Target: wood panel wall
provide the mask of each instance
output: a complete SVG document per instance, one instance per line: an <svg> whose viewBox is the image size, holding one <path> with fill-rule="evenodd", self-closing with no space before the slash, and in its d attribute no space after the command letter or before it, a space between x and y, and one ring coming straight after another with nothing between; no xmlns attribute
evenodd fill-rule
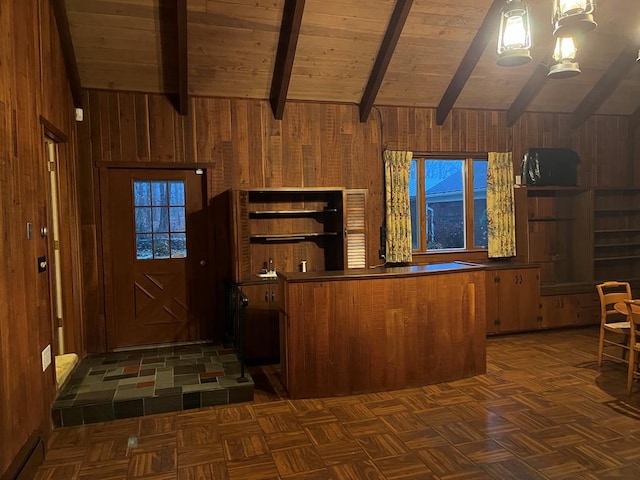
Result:
<svg viewBox="0 0 640 480"><path fill-rule="evenodd" d="M51 406L56 392L53 365L43 372L41 366L41 350L53 342L48 273L37 274L37 258L48 254L46 240L39 235L40 227L47 225L48 209L48 183L44 157L42 119L69 140L74 141L73 105L64 70L64 64L49 1L22 0L4 3L0 9L0 129L0 476L10 467L20 449L34 432L41 431L45 436L51 429ZM67 193L68 185L60 195L69 207L67 221L75 221ZM73 146L67 146L62 153L66 167L73 166L65 162L73 159ZM80 301L70 303L69 316L80 315ZM73 348L83 354L84 338L78 338ZM33 225L33 237L29 241L26 234L27 222ZM81 322L77 317L72 328L72 339ZM70 273L74 268L71 259L65 254ZM76 267L74 275L79 280L80 269ZM71 228L65 227L69 240ZM78 248L77 243L64 248Z"/></svg>
<svg viewBox="0 0 640 480"><path fill-rule="evenodd" d="M103 295L98 261L100 249L99 204L95 201L97 168L86 167L89 162L105 165L200 165L207 168L209 199L229 188L288 187L331 187L364 188L369 189L367 259L369 265L377 264L380 245L379 231L384 219L382 152L385 148L440 152L462 152L513 151L515 172L519 173L520 160L529 146L575 148L581 156L580 183L587 185L614 185L629 181L628 173L631 169L626 118L602 116L592 118L582 128L572 131L568 128L568 115L526 113L513 128L507 128L505 111L453 110L444 125L436 126L434 109L401 107L375 107L367 123L360 123L356 105L301 102L288 102L281 122L274 119L267 101L217 98L190 98L189 116L179 117L164 96L98 91L86 91L87 119L80 128L83 170L82 191L84 248L95 250L87 273L87 298L97 299ZM100 310L101 302L96 302L90 316L89 351L100 351L105 345L104 312Z"/></svg>

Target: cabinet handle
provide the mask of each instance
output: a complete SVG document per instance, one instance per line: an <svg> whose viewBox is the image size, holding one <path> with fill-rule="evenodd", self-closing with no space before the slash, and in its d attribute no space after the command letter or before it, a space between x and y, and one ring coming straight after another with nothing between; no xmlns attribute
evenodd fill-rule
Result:
<svg viewBox="0 0 640 480"><path fill-rule="evenodd" d="M267 291L265 291L265 302L267 302L268 304L269 300L269 292Z"/></svg>
<svg viewBox="0 0 640 480"><path fill-rule="evenodd" d="M275 294L273 291L271 294L271 300L272 302L275 301Z"/></svg>

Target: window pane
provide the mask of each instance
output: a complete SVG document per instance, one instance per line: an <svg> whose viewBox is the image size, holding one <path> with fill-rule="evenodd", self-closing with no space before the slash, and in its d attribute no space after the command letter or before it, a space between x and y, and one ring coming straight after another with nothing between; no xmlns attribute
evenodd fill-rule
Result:
<svg viewBox="0 0 640 480"><path fill-rule="evenodd" d="M425 183L427 227L427 250L458 249L465 247L465 224L464 199L463 195L464 189L464 162L460 160L448 160L426 159L425 164Z"/></svg>
<svg viewBox="0 0 640 480"><path fill-rule="evenodd" d="M135 227L136 233L143 233L152 232L151 217L151 208L147 207L136 207L135 210Z"/></svg>
<svg viewBox="0 0 640 480"><path fill-rule="evenodd" d="M409 184L410 207L411 217L412 245L412 250L418 250L420 246L419 238L420 234L420 220L417 199L418 184L417 171L417 160L412 160L410 169Z"/></svg>
<svg viewBox="0 0 640 480"><path fill-rule="evenodd" d="M171 254L171 258L183 258L187 256L186 247L186 234L182 233L172 233L170 236Z"/></svg>
<svg viewBox="0 0 640 480"><path fill-rule="evenodd" d="M153 257L157 259L170 258L169 238L169 234L153 234Z"/></svg>
<svg viewBox="0 0 640 480"><path fill-rule="evenodd" d="M174 206L185 206L184 187L184 182L180 181L173 181L169 183L169 205Z"/></svg>
<svg viewBox="0 0 640 480"><path fill-rule="evenodd" d="M153 258L152 245L152 234L136 234L136 255L137 259L149 259Z"/></svg>
<svg viewBox="0 0 640 480"><path fill-rule="evenodd" d="M169 207L170 221L170 232L186 232L185 223L185 211L184 207Z"/></svg>
<svg viewBox="0 0 640 480"><path fill-rule="evenodd" d="M185 186L183 181L170 181L134 181L134 210L136 234L136 259L158 259L183 258L187 257L186 242L186 225Z"/></svg>
<svg viewBox="0 0 640 480"><path fill-rule="evenodd" d="M487 160L474 160L473 164L474 194L474 246L487 248L488 243L487 238L487 216L486 193Z"/></svg>
<svg viewBox="0 0 640 480"><path fill-rule="evenodd" d="M168 204L167 193L167 181L153 181L152 184L152 206L164 206Z"/></svg>
<svg viewBox="0 0 640 480"><path fill-rule="evenodd" d="M169 208L153 207L153 232L158 233L164 233L169 232L169 225L168 220Z"/></svg>
<svg viewBox="0 0 640 480"><path fill-rule="evenodd" d="M135 206L149 206L151 203L151 187L149 182L143 181L134 181L134 202Z"/></svg>

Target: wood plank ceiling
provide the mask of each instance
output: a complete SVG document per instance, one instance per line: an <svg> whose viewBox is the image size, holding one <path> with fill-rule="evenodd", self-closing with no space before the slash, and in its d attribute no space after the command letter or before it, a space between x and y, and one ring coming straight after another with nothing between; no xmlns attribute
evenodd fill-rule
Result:
<svg viewBox="0 0 640 480"><path fill-rule="evenodd" d="M525 111L572 113L572 125L576 126L591 114L640 115L640 64L634 62L640 46L640 0L599 1L595 15L598 27L583 40L578 56L582 73L576 77L559 80L547 79L546 71L552 49L551 0L526 0L531 8L534 44L532 51L533 61L517 68L496 66L497 14L506 0L244 0L66 0L66 18L58 24L69 28L68 65L76 63L82 88L148 92L176 95L178 110L184 113L186 95L270 99L276 118L281 118L287 100L358 103L363 120L374 105L420 106L438 108L438 123L444 121L451 108L477 108L508 111L511 124Z"/></svg>

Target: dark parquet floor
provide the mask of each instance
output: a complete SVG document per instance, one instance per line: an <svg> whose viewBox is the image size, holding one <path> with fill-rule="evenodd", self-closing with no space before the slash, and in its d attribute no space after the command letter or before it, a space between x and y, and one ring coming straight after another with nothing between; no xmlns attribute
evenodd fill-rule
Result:
<svg viewBox="0 0 640 480"><path fill-rule="evenodd" d="M597 328L589 328L488 338L488 374L453 382L391 392L311 400L288 400L281 387L276 366L252 369L255 386L254 402L244 403L56 429L50 437L45 462L38 472L37 479L87 480L92 479L229 480L476 479L640 479L640 385L630 398L625 393L625 367L608 362L598 369L596 360Z"/></svg>

